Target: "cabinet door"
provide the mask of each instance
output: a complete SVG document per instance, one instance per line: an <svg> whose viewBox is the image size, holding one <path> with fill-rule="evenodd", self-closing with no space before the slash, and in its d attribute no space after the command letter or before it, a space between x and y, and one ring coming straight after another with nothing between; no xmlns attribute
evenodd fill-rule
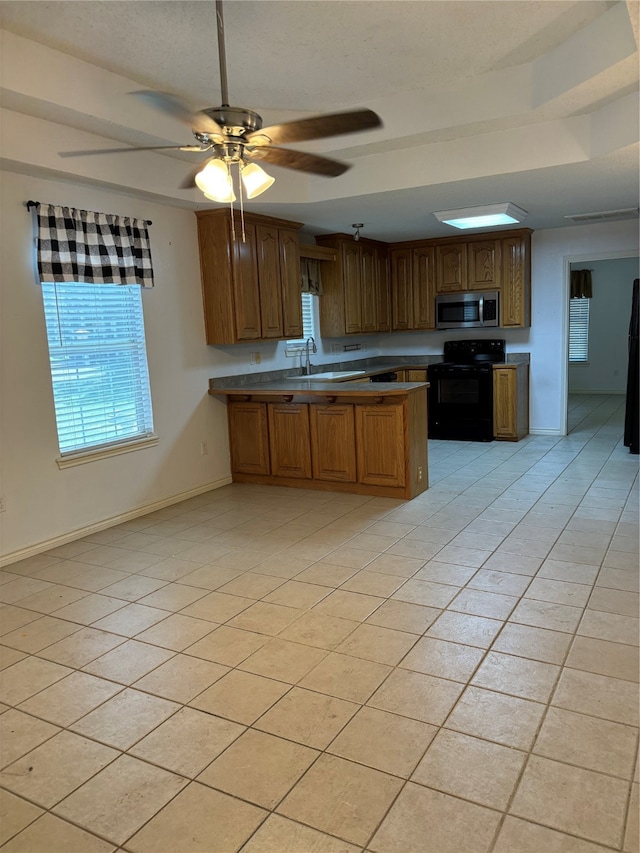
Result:
<svg viewBox="0 0 640 853"><path fill-rule="evenodd" d="M378 328L378 332L387 332L391 330L391 307L388 256L386 249L378 247L376 251L377 256L378 274L378 292L377 296Z"/></svg>
<svg viewBox="0 0 640 853"><path fill-rule="evenodd" d="M467 244L462 242L457 244L447 244L436 246L436 293L457 292L467 289Z"/></svg>
<svg viewBox="0 0 640 853"><path fill-rule="evenodd" d="M355 427L353 405L310 405L311 442L313 478L319 480L349 482L356 482Z"/></svg>
<svg viewBox="0 0 640 853"><path fill-rule="evenodd" d="M283 337L282 289L280 271L280 255L277 228L269 226L261 225L256 227L256 236L261 325L263 339Z"/></svg>
<svg viewBox="0 0 640 853"><path fill-rule="evenodd" d="M256 240L256 227L250 223L245 223L246 241L236 240L233 244L233 252L234 264L233 272L234 306L236 333L237 341L261 339L261 327Z"/></svg>
<svg viewBox="0 0 640 853"><path fill-rule="evenodd" d="M310 430L308 404L269 403L268 408L269 442L272 474L280 477L311 478Z"/></svg>
<svg viewBox="0 0 640 853"><path fill-rule="evenodd" d="M345 316L345 334L362 333L362 290L361 267L361 247L356 243L351 244L345 243L341 247L343 270Z"/></svg>
<svg viewBox="0 0 640 853"><path fill-rule="evenodd" d="M362 309L362 332L373 333L378 332L378 307L379 283L379 266L377 252L375 246L363 245L361 251L361 287Z"/></svg>
<svg viewBox="0 0 640 853"><path fill-rule="evenodd" d="M404 371L405 375L405 381L414 382L427 382L427 369L408 369Z"/></svg>
<svg viewBox="0 0 640 853"><path fill-rule="evenodd" d="M392 331L407 331L413 328L411 261L411 250L407 249L391 250L390 257L391 289L391 303Z"/></svg>
<svg viewBox="0 0 640 853"><path fill-rule="evenodd" d="M396 405L355 405L358 482L369 485L392 486L405 486L405 472L404 421L402 404Z"/></svg>
<svg viewBox="0 0 640 853"><path fill-rule="evenodd" d="M233 285L234 264L232 258L231 242L226 221L219 218L200 218L198 222L198 233L200 264L206 339L206 344L231 344L236 342L236 330Z"/></svg>
<svg viewBox="0 0 640 853"><path fill-rule="evenodd" d="M420 330L435 329L435 303L434 280L434 251L432 247L425 247L413 250L412 255L413 310L413 329Z"/></svg>
<svg viewBox="0 0 640 853"><path fill-rule="evenodd" d="M231 466L232 472L266 475L270 474L267 418L266 403L230 401L228 405L228 415L231 459Z"/></svg>
<svg viewBox="0 0 640 853"><path fill-rule="evenodd" d="M302 338L303 332L301 298L300 271L299 242L297 232L292 230L279 229L280 269L282 284L283 334L285 338L293 340Z"/></svg>
<svg viewBox="0 0 640 853"><path fill-rule="evenodd" d="M491 290L499 288L501 279L500 254L500 240L489 240L487 241L476 241L468 243L468 290Z"/></svg>
<svg viewBox="0 0 640 853"><path fill-rule="evenodd" d="M517 389L516 385L517 375L515 368L494 368L493 374L494 410L494 437L499 438L517 438Z"/></svg>
<svg viewBox="0 0 640 853"><path fill-rule="evenodd" d="M525 327L530 325L530 235L511 237L501 240L502 267L501 305L500 309L501 319L500 326Z"/></svg>

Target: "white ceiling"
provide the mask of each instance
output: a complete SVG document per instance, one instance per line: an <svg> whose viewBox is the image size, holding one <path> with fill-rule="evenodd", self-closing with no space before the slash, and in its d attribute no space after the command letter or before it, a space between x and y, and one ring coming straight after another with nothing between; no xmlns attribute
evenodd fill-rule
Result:
<svg viewBox="0 0 640 853"><path fill-rule="evenodd" d="M432 216L432 211L509 200L530 212L525 225L534 228L560 227L568 215L638 206L638 2L606 2L597 0L272 0L227 0L224 6L230 103L259 111L266 123L366 105L380 114L385 126L380 130L292 146L349 161L353 167L342 177L328 180L267 166L277 179L274 187L249 205L257 211L302 221L312 233L349 230L352 222L364 222L363 235L396 241L451 233ZM209 205L196 190L177 189L198 155L149 152L60 159L58 151L105 147L114 142L134 145L191 144L189 128L133 99L128 92L145 87L173 92L200 108L220 104L214 0L89 0L62 0L57 2L6 0L0 4L2 35L2 163L6 169L92 183L195 208Z"/></svg>

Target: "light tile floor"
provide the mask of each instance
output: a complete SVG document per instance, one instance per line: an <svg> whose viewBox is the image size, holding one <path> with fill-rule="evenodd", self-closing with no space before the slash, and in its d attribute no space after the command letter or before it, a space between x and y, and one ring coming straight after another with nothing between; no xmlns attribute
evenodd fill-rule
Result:
<svg viewBox="0 0 640 853"><path fill-rule="evenodd" d="M570 435L566 438L531 436L518 443L430 442L430 490L411 502L245 485L229 486L6 567L1 573L0 838L3 853L237 853L599 853L638 850L638 458L621 445L623 398L572 397Z"/></svg>

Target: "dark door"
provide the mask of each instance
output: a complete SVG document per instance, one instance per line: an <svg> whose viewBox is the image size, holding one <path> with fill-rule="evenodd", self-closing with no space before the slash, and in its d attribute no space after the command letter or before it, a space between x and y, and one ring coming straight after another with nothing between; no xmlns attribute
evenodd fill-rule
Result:
<svg viewBox="0 0 640 853"><path fill-rule="evenodd" d="M638 387L639 375L638 367L639 349L638 343L639 327L639 278L633 284L632 306L629 330L629 359L627 379L627 385L624 440L624 445L629 447L631 453L636 454L640 453L639 426L639 391Z"/></svg>

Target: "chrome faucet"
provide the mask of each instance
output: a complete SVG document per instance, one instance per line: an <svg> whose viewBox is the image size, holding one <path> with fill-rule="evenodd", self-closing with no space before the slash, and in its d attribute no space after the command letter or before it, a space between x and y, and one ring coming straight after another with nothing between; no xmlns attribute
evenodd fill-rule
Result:
<svg viewBox="0 0 640 853"><path fill-rule="evenodd" d="M310 375L310 367L312 366L310 360L310 343L312 346L312 351L314 354L317 353L317 347L314 339L311 335L305 342L305 350L306 358L305 362L304 375Z"/></svg>

